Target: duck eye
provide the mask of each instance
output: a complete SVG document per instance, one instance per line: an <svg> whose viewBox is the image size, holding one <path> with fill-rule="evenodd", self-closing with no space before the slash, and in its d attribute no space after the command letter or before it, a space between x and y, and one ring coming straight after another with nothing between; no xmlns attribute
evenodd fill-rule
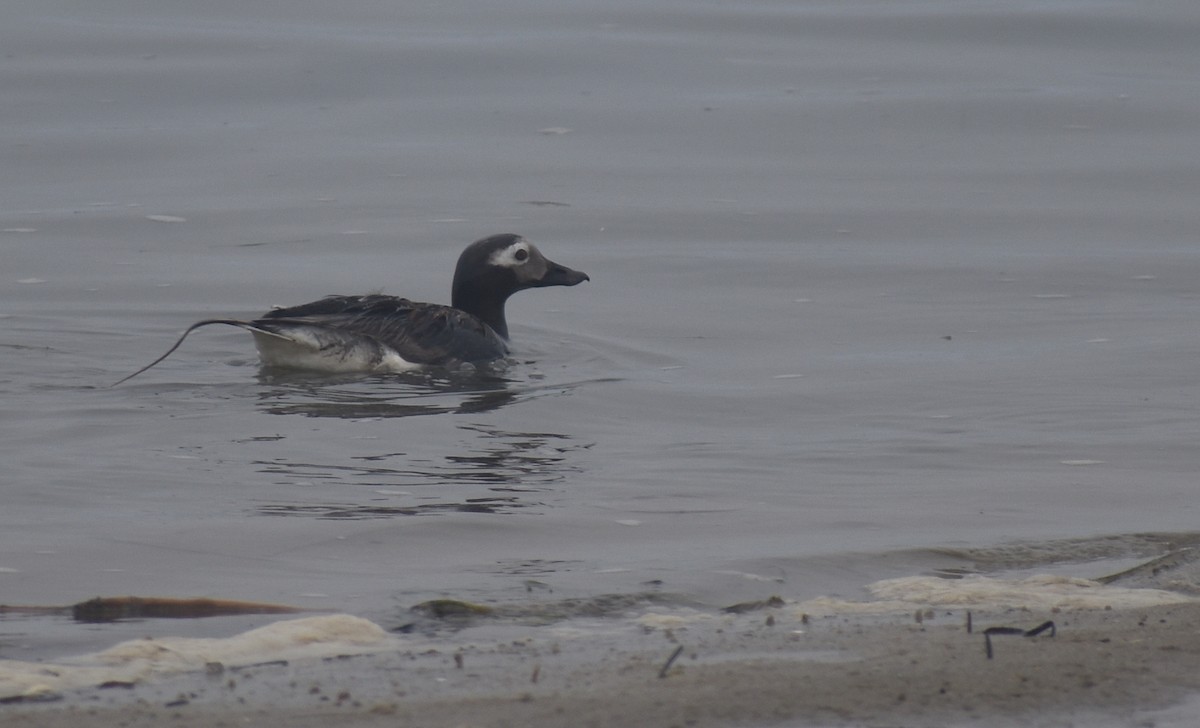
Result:
<svg viewBox="0 0 1200 728"><path fill-rule="evenodd" d="M524 261L528 258L529 254L527 250L523 248L517 250L514 254L514 258L518 261Z"/></svg>

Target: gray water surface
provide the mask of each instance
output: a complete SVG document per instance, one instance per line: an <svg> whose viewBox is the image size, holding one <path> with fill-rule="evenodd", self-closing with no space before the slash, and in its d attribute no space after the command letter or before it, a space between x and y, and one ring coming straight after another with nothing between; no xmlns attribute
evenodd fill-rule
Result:
<svg viewBox="0 0 1200 728"><path fill-rule="evenodd" d="M562 596L661 591L709 607L765 596L855 595L867 581L939 568L982 568L967 552L1022 541L1056 543L1043 562L1092 560L1097 537L1198 529L1200 191L1200 4L1185 2L779 2L255 3L251 5L56 1L5 4L0 24L0 604L69 604L100 595L207 596L349 611L395 626L409 605L438 595L484 602L524 598L533 582ZM179 331L200 318L250 315L328 294L378 291L446 303L455 258L471 239L508 230L529 236L550 258L591 274L584 286L523 292L508 307L517 355L501 378L327 377L260 371L249 336L235 331L200 330L167 362L118 388L107 386L161 354ZM88 627L30 618L0 621L0 654L23 658L76 651L133 634L231 632L240 622Z"/></svg>

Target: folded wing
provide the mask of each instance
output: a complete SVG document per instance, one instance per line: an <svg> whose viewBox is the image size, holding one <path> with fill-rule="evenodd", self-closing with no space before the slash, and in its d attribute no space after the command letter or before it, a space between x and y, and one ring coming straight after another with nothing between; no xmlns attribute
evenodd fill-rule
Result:
<svg viewBox="0 0 1200 728"><path fill-rule="evenodd" d="M389 349L411 364L443 366L460 362L481 363L504 357L508 352L505 342L490 328L474 316L448 306L413 302L406 299L382 295L332 296L299 306L276 309L251 322L254 328L265 333L286 338L303 338L306 344L331 353L375 344Z"/></svg>

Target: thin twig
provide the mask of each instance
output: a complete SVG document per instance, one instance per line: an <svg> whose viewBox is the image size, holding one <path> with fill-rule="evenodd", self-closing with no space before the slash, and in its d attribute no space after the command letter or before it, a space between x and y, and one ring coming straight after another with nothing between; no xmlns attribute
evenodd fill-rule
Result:
<svg viewBox="0 0 1200 728"><path fill-rule="evenodd" d="M683 645L679 645L673 652L663 665L658 675L660 679L666 677L671 666L682 652L684 648Z"/></svg>
<svg viewBox="0 0 1200 728"><path fill-rule="evenodd" d="M1042 632L1049 631L1050 638L1056 636L1056 627L1053 621L1047 621L1029 630L1012 627L991 627L984 630L985 642L985 650L986 656L989 660L993 658L993 648L991 640L991 635L1019 635L1027 637L1034 637L1040 635Z"/></svg>

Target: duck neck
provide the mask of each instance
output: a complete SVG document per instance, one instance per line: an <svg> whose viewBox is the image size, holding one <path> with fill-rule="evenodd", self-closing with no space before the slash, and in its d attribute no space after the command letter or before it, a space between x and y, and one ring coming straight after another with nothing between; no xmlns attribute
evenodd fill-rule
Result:
<svg viewBox="0 0 1200 728"><path fill-rule="evenodd" d="M505 315L505 304L507 297L484 296L479 294L476 290L468 286L455 286L452 292L452 306L474 316L486 324L505 340L509 338Z"/></svg>

